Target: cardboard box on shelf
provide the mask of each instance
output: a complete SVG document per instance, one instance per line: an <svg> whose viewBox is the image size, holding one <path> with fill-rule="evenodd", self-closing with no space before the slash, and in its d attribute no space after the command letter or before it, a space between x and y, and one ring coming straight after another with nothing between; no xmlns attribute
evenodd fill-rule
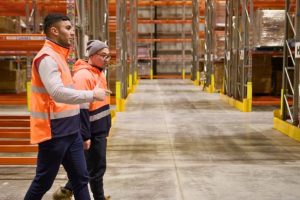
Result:
<svg viewBox="0 0 300 200"><path fill-rule="evenodd" d="M150 76L150 71L151 69L150 62L147 62L143 63L138 63L138 74L141 76Z"/></svg>
<svg viewBox="0 0 300 200"><path fill-rule="evenodd" d="M14 62L12 61L14 60L8 59L3 59L5 60L0 60L0 70L11 70L16 68L16 65L15 67L16 63Z"/></svg>
<svg viewBox="0 0 300 200"><path fill-rule="evenodd" d="M254 55L252 58L253 75L252 75L253 77L257 75L271 76L272 74L272 56L270 55Z"/></svg>
<svg viewBox="0 0 300 200"><path fill-rule="evenodd" d="M272 92L272 64L271 59L272 61L272 56L270 55L255 55L254 57L253 55L252 68L252 78L253 90L253 94L271 94Z"/></svg>
<svg viewBox="0 0 300 200"><path fill-rule="evenodd" d="M271 94L272 90L272 78L270 77L257 77L259 78L254 78L253 81L253 94L261 95L266 94L268 95Z"/></svg>
<svg viewBox="0 0 300 200"><path fill-rule="evenodd" d="M3 93L18 93L25 92L26 90L26 70L2 70L1 68L0 73L0 92Z"/></svg>
<svg viewBox="0 0 300 200"><path fill-rule="evenodd" d="M215 86L215 90L220 91L222 89L223 85L224 69L224 63L222 62L216 62L218 63L214 63L214 74L215 84L214 82Z"/></svg>
<svg viewBox="0 0 300 200"><path fill-rule="evenodd" d="M13 20L12 18L3 16L0 16L0 33L15 33L16 31L16 25Z"/></svg>
<svg viewBox="0 0 300 200"><path fill-rule="evenodd" d="M26 60L18 60L10 58L11 59L1 59L0 62L0 70L8 70L12 71L13 70L17 70L19 66L20 69L26 69ZM19 65L18 67L18 63L19 61Z"/></svg>
<svg viewBox="0 0 300 200"><path fill-rule="evenodd" d="M283 10L256 10L254 20L254 46L257 47L270 47L283 46L284 40L284 35L285 11Z"/></svg>

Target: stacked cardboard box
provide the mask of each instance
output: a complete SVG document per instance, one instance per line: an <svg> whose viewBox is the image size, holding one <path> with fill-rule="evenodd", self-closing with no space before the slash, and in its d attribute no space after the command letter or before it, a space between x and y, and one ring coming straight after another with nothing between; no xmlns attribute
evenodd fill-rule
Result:
<svg viewBox="0 0 300 200"><path fill-rule="evenodd" d="M199 38L199 55L204 55L205 53L205 40L201 38L200 40Z"/></svg>
<svg viewBox="0 0 300 200"><path fill-rule="evenodd" d="M150 76L150 71L151 67L150 66L150 62L146 62L144 63L140 62L139 64L138 62L138 75L141 76Z"/></svg>
<svg viewBox="0 0 300 200"><path fill-rule="evenodd" d="M227 2L223 1L214 0L213 4L215 8L214 27L218 28L223 27L225 27L226 11L226 3Z"/></svg>
<svg viewBox="0 0 300 200"><path fill-rule="evenodd" d="M222 62L215 62L214 65L214 73L215 81L214 79L215 89L216 91L220 91L222 89L223 85L224 69L224 63Z"/></svg>
<svg viewBox="0 0 300 200"><path fill-rule="evenodd" d="M285 29L285 11L283 10L256 10L255 14L254 39L254 46L257 47L283 46L284 37Z"/></svg>
<svg viewBox="0 0 300 200"><path fill-rule="evenodd" d="M14 19L12 19L9 17L0 16L0 33L15 33L16 31L16 25L13 20Z"/></svg>
<svg viewBox="0 0 300 200"><path fill-rule="evenodd" d="M268 55L253 55L252 66L252 76L253 90L253 94L270 94L272 91L272 66L271 59L272 61L272 56Z"/></svg>
<svg viewBox="0 0 300 200"><path fill-rule="evenodd" d="M216 60L219 60L224 59L225 45L225 36L223 31L219 31L215 33L213 37L214 37L214 56Z"/></svg>
<svg viewBox="0 0 300 200"><path fill-rule="evenodd" d="M26 90L26 70L5 70L1 69L0 72L0 92L3 93L18 93L25 92Z"/></svg>
<svg viewBox="0 0 300 200"><path fill-rule="evenodd" d="M11 59L6 59L4 60L0 60L0 93L16 93L25 92L26 90L26 84L25 86L26 80L26 69L18 69L16 61Z"/></svg>

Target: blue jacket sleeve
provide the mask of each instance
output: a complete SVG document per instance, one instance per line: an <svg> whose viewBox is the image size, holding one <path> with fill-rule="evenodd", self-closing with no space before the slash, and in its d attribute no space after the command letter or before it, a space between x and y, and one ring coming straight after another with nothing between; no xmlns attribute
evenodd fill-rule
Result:
<svg viewBox="0 0 300 200"><path fill-rule="evenodd" d="M85 141L91 138L90 124L89 117L89 110L87 109L80 109L80 113L81 127L81 133L83 141Z"/></svg>

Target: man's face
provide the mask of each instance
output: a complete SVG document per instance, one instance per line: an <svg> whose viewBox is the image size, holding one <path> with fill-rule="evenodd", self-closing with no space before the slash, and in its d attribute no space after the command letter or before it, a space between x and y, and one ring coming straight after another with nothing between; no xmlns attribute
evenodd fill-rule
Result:
<svg viewBox="0 0 300 200"><path fill-rule="evenodd" d="M92 62L93 62L92 64L102 69L105 69L110 59L110 53L108 48L104 48L100 50L97 53L92 56Z"/></svg>
<svg viewBox="0 0 300 200"><path fill-rule="evenodd" d="M74 39L74 30L72 26L70 21L61 21L56 23L55 27L57 30L57 43L65 47L70 47Z"/></svg>

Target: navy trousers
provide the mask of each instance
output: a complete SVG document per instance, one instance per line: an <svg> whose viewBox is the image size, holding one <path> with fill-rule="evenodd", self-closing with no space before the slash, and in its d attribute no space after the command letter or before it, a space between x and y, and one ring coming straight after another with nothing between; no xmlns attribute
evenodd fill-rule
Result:
<svg viewBox="0 0 300 200"><path fill-rule="evenodd" d="M90 200L90 197L88 189L88 174L84 154L83 146L83 142L80 134L79 133L59 138L53 139L40 143L38 147L38 153L37 162L36 175L31 184L24 199L25 200L41 200L43 196L51 187L59 170L60 164L62 164L66 171L73 188L74 196L76 200Z"/></svg>
<svg viewBox="0 0 300 200"><path fill-rule="evenodd" d="M89 181L91 190L93 194L94 200L103 200L105 199L103 186L103 177L105 173L106 169L106 155L107 139L105 136L101 135L102 136L93 136L91 139L91 145L89 149L85 151L85 154L87 166L89 174ZM68 190L73 190L70 181L66 184L65 188L70 189Z"/></svg>

